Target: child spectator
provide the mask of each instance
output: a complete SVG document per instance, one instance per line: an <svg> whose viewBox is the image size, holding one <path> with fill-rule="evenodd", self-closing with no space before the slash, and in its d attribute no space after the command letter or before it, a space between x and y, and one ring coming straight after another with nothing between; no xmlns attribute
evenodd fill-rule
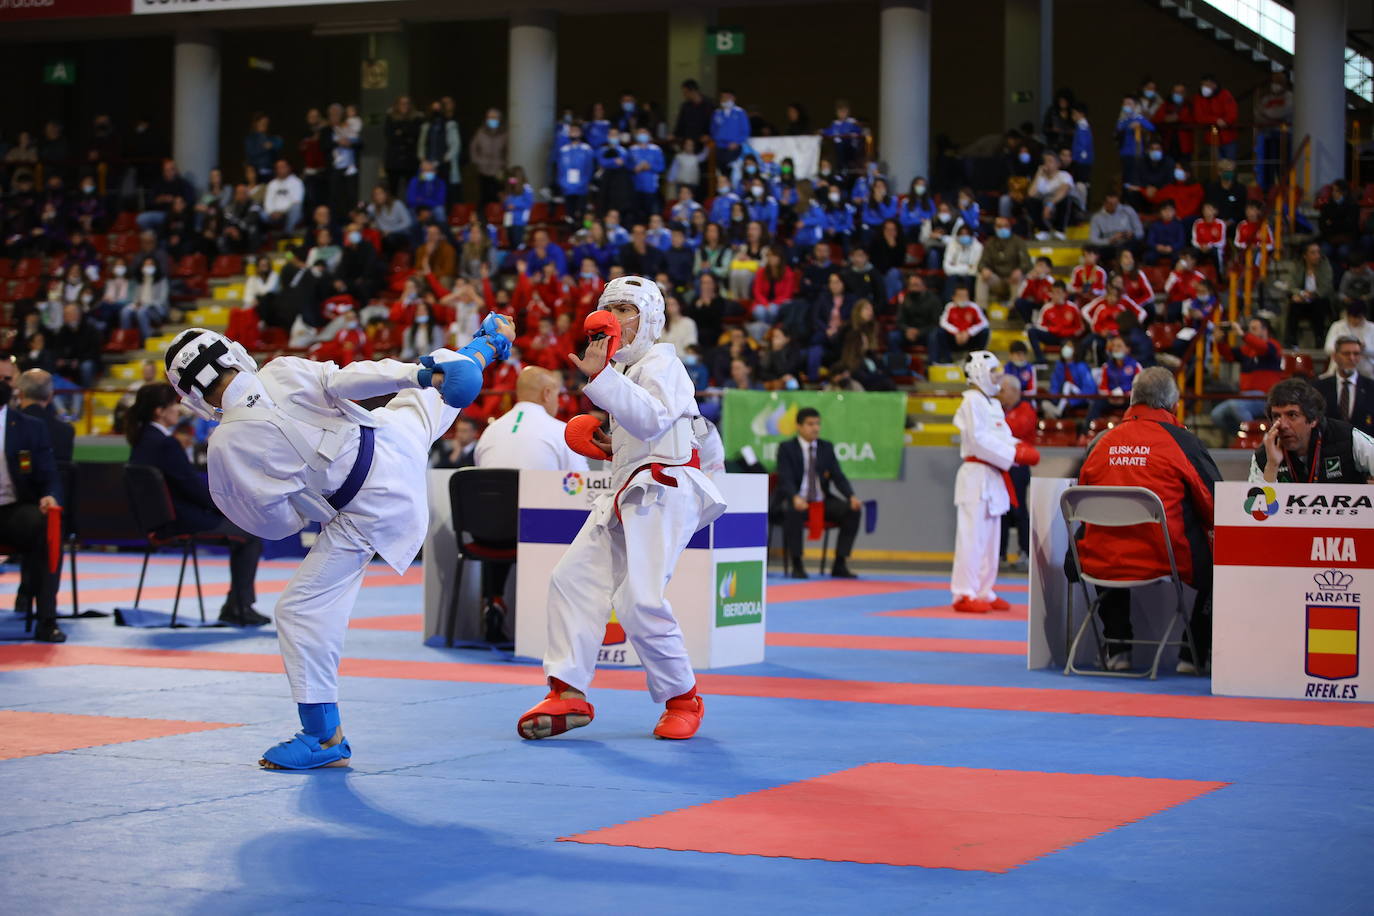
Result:
<svg viewBox="0 0 1374 916"><path fill-rule="evenodd" d="M1259 201L1248 201L1245 208L1246 217L1236 228L1233 241L1237 259L1257 265L1261 257L1261 251L1267 251L1272 258L1274 242L1273 234L1267 221L1262 218L1262 207Z"/></svg>
<svg viewBox="0 0 1374 916"><path fill-rule="evenodd" d="M523 167L517 165L512 167L506 177L502 198L504 214L503 221L511 248L518 248L522 245L525 229L528 224L534 201L533 190L526 180Z"/></svg>
<svg viewBox="0 0 1374 916"><path fill-rule="evenodd" d="M1171 264L1187 245L1187 234L1185 224L1177 218L1177 209L1172 200L1164 200L1158 210L1159 219L1151 223L1147 231L1144 262L1148 265L1153 265L1161 261Z"/></svg>
<svg viewBox="0 0 1374 916"><path fill-rule="evenodd" d="M955 243L946 246L944 254L943 269L946 276L945 295L954 299L954 290L961 288L971 293L977 272L977 268L982 256L983 247L974 236L973 231L966 225L960 225L955 236ZM983 347L972 347L976 350Z"/></svg>
<svg viewBox="0 0 1374 916"><path fill-rule="evenodd" d="M1217 218L1217 208L1212 202L1204 202L1201 209L1202 217L1193 224L1191 235L1191 246L1198 250L1203 258L1209 259L1220 272L1224 269L1225 260L1224 256L1227 239L1226 223Z"/></svg>
<svg viewBox="0 0 1374 916"><path fill-rule="evenodd" d="M1036 363L1045 362L1043 346L1054 348L1067 344L1073 345L1084 335L1086 328L1085 318L1078 306L1069 300L1066 287L1062 281L1054 280L1051 285L1049 302L1041 309L1034 326L1027 328L1027 334Z"/></svg>
<svg viewBox="0 0 1374 916"><path fill-rule="evenodd" d="M1128 250L1123 250L1119 255L1117 276L1120 280L1123 297L1145 310L1148 315L1153 309L1154 290L1147 275L1139 269L1134 255Z"/></svg>
<svg viewBox="0 0 1374 916"><path fill-rule="evenodd" d="M935 216L935 206L928 193L926 178L918 176L912 180L908 196L898 209L898 219L907 239L913 241L918 240L924 224Z"/></svg>
<svg viewBox="0 0 1374 916"><path fill-rule="evenodd" d="M849 101L842 99L836 101L834 121L821 131L822 136L829 138L834 144L837 166L842 173L849 172L860 160L863 129L851 115Z"/></svg>
<svg viewBox="0 0 1374 916"><path fill-rule="evenodd" d="M1119 336L1114 335L1107 341L1107 350L1108 358L1103 367L1102 379L1100 393L1108 397L1095 400L1089 410L1089 419L1096 419L1111 410L1115 411L1127 405L1134 378L1143 370L1140 364L1130 355L1127 345Z"/></svg>
<svg viewBox="0 0 1374 916"><path fill-rule="evenodd" d="M1029 358L1029 349L1025 341L1013 340L1009 346L1009 359L1004 368L1005 375L1016 379L1022 391L1026 394L1034 394L1037 389L1036 371Z"/></svg>
<svg viewBox="0 0 1374 916"><path fill-rule="evenodd" d="M1079 349L1075 343L1067 341L1060 346L1060 360L1056 363L1049 385L1049 393L1061 398L1057 401L1045 400L1041 402L1042 411L1046 417L1053 419L1063 416L1067 411L1078 411L1087 408L1088 401L1075 395L1096 392L1096 385L1091 369L1081 357Z"/></svg>
<svg viewBox="0 0 1374 916"><path fill-rule="evenodd" d="M967 286L956 286L940 317L937 327L932 335L931 350L934 362L949 364L954 351L971 352L984 349L988 340L990 325L982 309L970 297Z"/></svg>
<svg viewBox="0 0 1374 916"><path fill-rule="evenodd" d="M1107 283L1107 273L1099 264L1099 251L1091 246L1083 248L1080 264L1076 266L1072 272L1067 286L1070 293L1081 305L1104 295Z"/></svg>
<svg viewBox="0 0 1374 916"><path fill-rule="evenodd" d="M1197 284L1206 282L1204 274L1194 268L1194 256L1190 250L1185 250L1179 257L1166 282L1165 288L1166 306L1166 320L1172 322L1182 321L1182 303L1196 295Z"/></svg>

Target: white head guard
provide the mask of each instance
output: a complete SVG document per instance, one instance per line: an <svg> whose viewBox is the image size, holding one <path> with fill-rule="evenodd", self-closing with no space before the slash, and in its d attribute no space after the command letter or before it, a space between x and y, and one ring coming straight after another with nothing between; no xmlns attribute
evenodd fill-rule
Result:
<svg viewBox="0 0 1374 916"><path fill-rule="evenodd" d="M652 279L639 276L623 276L612 280L606 284L598 302L598 310L608 309L611 304L625 302L635 305L639 311L639 322L634 339L630 344L619 347L613 357L616 362L627 365L632 364L644 356L657 340L663 330L665 322L665 304L661 290Z"/></svg>
<svg viewBox="0 0 1374 916"><path fill-rule="evenodd" d="M1000 362L994 354L987 350L971 351L967 356L963 367L967 380L985 394L991 397L998 393L1003 372Z"/></svg>
<svg viewBox="0 0 1374 916"><path fill-rule="evenodd" d="M167 378L182 397L184 403L196 414L206 419L215 419L215 410L205 400L205 396L227 371L236 370L255 376L258 365L242 345L215 332L199 328L191 328L178 335L167 349L165 358Z"/></svg>

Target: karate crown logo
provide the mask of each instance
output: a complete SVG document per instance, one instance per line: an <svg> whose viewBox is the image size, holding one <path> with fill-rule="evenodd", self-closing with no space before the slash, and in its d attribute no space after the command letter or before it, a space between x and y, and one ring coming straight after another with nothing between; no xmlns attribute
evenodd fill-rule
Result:
<svg viewBox="0 0 1374 916"><path fill-rule="evenodd" d="M584 488L584 481L582 475L577 472L569 472L564 477L562 481L562 486L566 494L573 496L578 495Z"/></svg>
<svg viewBox="0 0 1374 916"><path fill-rule="evenodd" d="M1328 570L1317 574L1313 577L1316 585L1323 590L1333 592L1345 592L1353 582L1353 576L1336 570Z"/></svg>
<svg viewBox="0 0 1374 916"><path fill-rule="evenodd" d="M1253 487L1248 491L1244 505L1245 511L1258 521L1263 521L1277 513L1279 509L1276 492L1271 488L1272 487Z"/></svg>

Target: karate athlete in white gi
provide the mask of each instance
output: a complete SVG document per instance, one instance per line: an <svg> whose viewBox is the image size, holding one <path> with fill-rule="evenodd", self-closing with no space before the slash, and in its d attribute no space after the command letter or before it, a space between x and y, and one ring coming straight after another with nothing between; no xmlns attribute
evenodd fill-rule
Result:
<svg viewBox="0 0 1374 916"><path fill-rule="evenodd" d="M957 473L954 499L957 512L957 534L951 581L954 610L969 613L985 613L991 610L1007 610L1011 606L993 591L998 566L1001 516L1009 510L1014 493L1007 471L1015 464L1035 465L1040 457L1034 446L1015 439L1005 421L1003 409L997 397L1004 371L995 354L984 350L969 353L963 366L969 385L953 420L960 433L960 453L963 461Z"/></svg>
<svg viewBox="0 0 1374 916"><path fill-rule="evenodd" d="M260 369L242 346L214 332L192 328L178 335L166 352L167 377L194 413L220 422L208 441L209 490L219 510L241 527L267 540L291 536L311 521L321 522L322 532L286 587L274 614L286 673L303 731L263 753L260 765L275 770L347 765L352 750L343 735L337 703L338 667L348 621L367 567L376 552L399 574L414 560L427 530L426 471L429 449L481 389L483 366L508 354L513 330L509 318L490 315L477 336L458 353L440 348L417 365L388 360L355 362L346 367L291 357L279 357ZM395 393L388 406L370 412L353 401Z"/></svg>
<svg viewBox="0 0 1374 916"><path fill-rule="evenodd" d="M582 358L570 357L589 379L582 391L611 417L610 437L600 431L595 417L584 415L568 423L568 443L581 453L611 461L611 489L598 497L584 526L552 573L548 601L548 648L543 664L551 689L545 699L519 718L518 733L526 739L545 738L590 723L595 713L585 697L613 607L644 668L651 699L666 706L653 732L659 738L684 739L695 735L704 712L680 628L663 593L678 559L693 534L719 516L726 507L720 492L703 471L693 421L699 415L692 383L672 344L656 344L664 325L664 299L653 279L628 275L609 281L586 325L591 340Z"/></svg>

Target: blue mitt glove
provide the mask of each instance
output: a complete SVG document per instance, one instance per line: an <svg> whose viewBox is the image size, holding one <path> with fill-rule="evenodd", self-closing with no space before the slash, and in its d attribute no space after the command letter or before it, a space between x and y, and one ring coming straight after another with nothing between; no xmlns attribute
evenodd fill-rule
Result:
<svg viewBox="0 0 1374 916"><path fill-rule="evenodd" d="M503 327L514 329L510 317L494 312L489 312L480 325L474 343L479 339L485 339L491 342L495 358L503 360L508 358L512 341L501 333ZM488 364L492 361L489 357Z"/></svg>
<svg viewBox="0 0 1374 916"><path fill-rule="evenodd" d="M418 375L418 380L422 387L436 387L447 406L460 409L469 405L480 393L483 382L482 366L472 358L460 358L437 364L433 357L425 356L420 358L421 368ZM443 377L442 383L436 386L433 377L435 373L441 373ZM468 344L460 353L468 352L474 344Z"/></svg>

